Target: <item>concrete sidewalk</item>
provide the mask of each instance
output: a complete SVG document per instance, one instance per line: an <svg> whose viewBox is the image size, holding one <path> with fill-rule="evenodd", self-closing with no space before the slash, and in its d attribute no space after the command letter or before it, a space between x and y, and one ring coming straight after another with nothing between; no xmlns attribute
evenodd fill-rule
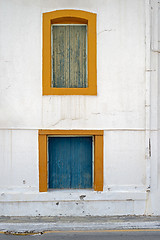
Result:
<svg viewBox="0 0 160 240"><path fill-rule="evenodd" d="M147 216L124 216L102 217L96 216L98 217L85 216L87 217L0 217L0 232L13 232L18 233L33 232L56 231L65 231L78 230L76 231L85 230L107 230L111 229L115 230L124 229L160 229L160 216L153 217Z"/></svg>

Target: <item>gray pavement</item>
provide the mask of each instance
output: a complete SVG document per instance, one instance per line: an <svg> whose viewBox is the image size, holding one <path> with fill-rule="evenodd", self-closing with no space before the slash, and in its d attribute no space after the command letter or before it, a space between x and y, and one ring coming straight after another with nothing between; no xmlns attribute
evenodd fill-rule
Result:
<svg viewBox="0 0 160 240"><path fill-rule="evenodd" d="M56 232L49 233L45 233L41 235L29 235L25 236L17 235L12 235L0 234L0 240L6 240L4 239L11 240L23 240L21 239L29 240L33 240L31 239L38 240L87 240L106 240L104 239L111 240L159 240L160 238L160 231L149 231L151 230L145 231L133 231L135 230L129 231L114 231L114 230L110 232L95 231L85 232L62 232L54 233Z"/></svg>
<svg viewBox="0 0 160 240"><path fill-rule="evenodd" d="M0 232L18 233L33 232L38 233L48 231L58 231L87 230L93 230L124 229L160 229L160 216L153 217L149 216L124 216L102 217L97 216L95 217L87 216L85 217L0 217Z"/></svg>

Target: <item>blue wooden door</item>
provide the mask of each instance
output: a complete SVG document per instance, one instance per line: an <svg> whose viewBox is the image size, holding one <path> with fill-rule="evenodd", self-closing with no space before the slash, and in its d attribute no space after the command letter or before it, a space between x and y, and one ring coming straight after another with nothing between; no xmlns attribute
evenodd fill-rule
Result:
<svg viewBox="0 0 160 240"><path fill-rule="evenodd" d="M49 137L48 140L48 171L48 187L51 188L56 189L71 188L75 189L86 188L92 188L92 137Z"/></svg>

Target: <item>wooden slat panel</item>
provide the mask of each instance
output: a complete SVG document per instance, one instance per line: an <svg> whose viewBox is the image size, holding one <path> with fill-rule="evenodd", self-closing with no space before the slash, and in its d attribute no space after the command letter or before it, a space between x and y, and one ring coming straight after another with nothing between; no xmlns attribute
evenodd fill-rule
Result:
<svg viewBox="0 0 160 240"><path fill-rule="evenodd" d="M49 188L58 189L68 188L79 189L88 188L92 188L92 137L49 137Z"/></svg>
<svg viewBox="0 0 160 240"><path fill-rule="evenodd" d="M95 152L94 157L95 161L94 166L94 190L97 191L103 191L103 136L95 136Z"/></svg>
<svg viewBox="0 0 160 240"><path fill-rule="evenodd" d="M71 153L70 151L71 159L71 164L70 162L71 168L71 188L83 189L84 188L92 188L92 137L71 137Z"/></svg>
<svg viewBox="0 0 160 240"><path fill-rule="evenodd" d="M88 86L87 79L87 66L86 39L87 25L65 25L67 26L52 25L52 42L53 40L52 47L52 88L85 88Z"/></svg>
<svg viewBox="0 0 160 240"><path fill-rule="evenodd" d="M94 135L99 135L99 136L103 135L103 130L39 130L39 134L46 135L87 135L85 136L89 135L93 136Z"/></svg>
<svg viewBox="0 0 160 240"><path fill-rule="evenodd" d="M86 72L87 68L86 53L86 25L79 26L75 25L76 26L70 26L70 88L85 88L89 85L87 83Z"/></svg>
<svg viewBox="0 0 160 240"><path fill-rule="evenodd" d="M70 188L71 177L70 166L71 159L70 154L70 138L53 137L49 137L49 162L49 184L49 188L57 189Z"/></svg>
<svg viewBox="0 0 160 240"><path fill-rule="evenodd" d="M42 192L46 192L47 190L47 136L45 135L39 135L39 191Z"/></svg>
<svg viewBox="0 0 160 240"><path fill-rule="evenodd" d="M53 71L52 87L60 88L64 88L69 87L69 26L63 26L53 25L52 28L52 37L53 41L52 46L52 73Z"/></svg>

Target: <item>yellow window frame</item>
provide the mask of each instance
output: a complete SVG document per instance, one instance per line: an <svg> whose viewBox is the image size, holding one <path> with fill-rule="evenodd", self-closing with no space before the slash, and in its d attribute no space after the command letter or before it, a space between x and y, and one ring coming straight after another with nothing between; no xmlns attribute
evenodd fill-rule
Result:
<svg viewBox="0 0 160 240"><path fill-rule="evenodd" d="M96 26L96 14L84 11L78 10L59 10L51 12L43 13L43 39L42 62L42 74L43 90L42 88L43 95L97 95L97 59ZM51 53L51 24L87 24L87 53L88 65L87 63L88 69L88 88L55 88L51 87L52 72Z"/></svg>
<svg viewBox="0 0 160 240"><path fill-rule="evenodd" d="M72 136L76 135L81 136L93 136L94 138L94 180L93 187L95 191L103 191L103 130L39 130L39 191L42 192L47 192L48 188L47 183L48 176L47 165L47 137L51 135L55 136L56 135L61 135Z"/></svg>

